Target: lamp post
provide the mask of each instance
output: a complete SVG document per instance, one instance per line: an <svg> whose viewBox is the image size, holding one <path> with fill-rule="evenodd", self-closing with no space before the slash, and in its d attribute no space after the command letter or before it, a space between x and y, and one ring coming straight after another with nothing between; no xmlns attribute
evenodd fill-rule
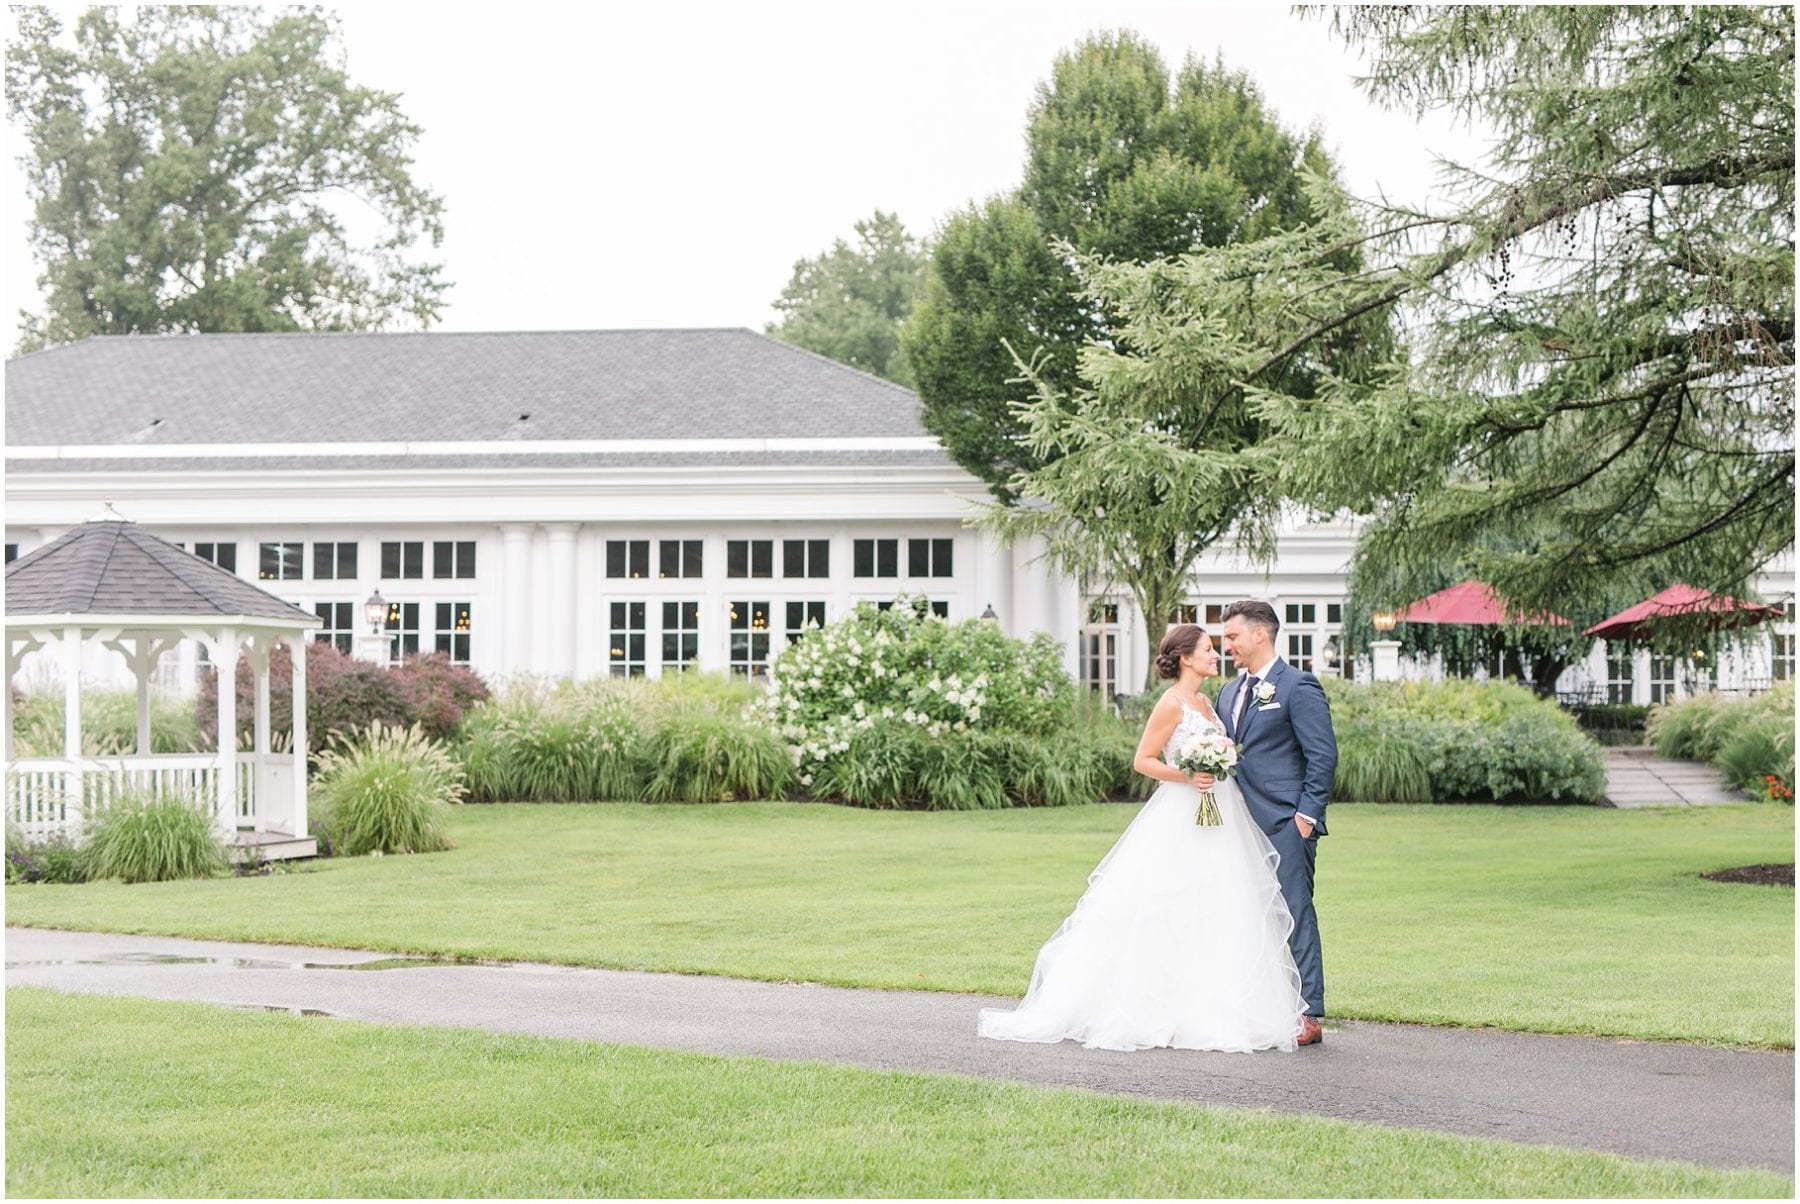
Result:
<svg viewBox="0 0 1800 1204"><path fill-rule="evenodd" d="M367 633L358 633L353 642L353 655L357 658L384 666L388 663L389 641L382 630L389 613L390 605L377 590L362 605L363 616L368 628Z"/></svg>
<svg viewBox="0 0 1800 1204"><path fill-rule="evenodd" d="M1399 679L1399 661L1400 641L1391 638L1391 634L1398 622L1398 617L1393 611L1376 611L1371 618L1372 624L1381 638L1371 642L1374 681L1394 681Z"/></svg>
<svg viewBox="0 0 1800 1204"><path fill-rule="evenodd" d="M989 622L998 623L999 617L997 613L994 609L990 601L979 616L981 620Z"/></svg>

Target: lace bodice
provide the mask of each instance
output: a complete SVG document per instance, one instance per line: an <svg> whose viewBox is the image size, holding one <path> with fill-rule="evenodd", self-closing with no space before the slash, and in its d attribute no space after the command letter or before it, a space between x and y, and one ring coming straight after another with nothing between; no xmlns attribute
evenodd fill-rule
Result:
<svg viewBox="0 0 1800 1204"><path fill-rule="evenodd" d="M1182 712L1182 717L1166 743L1162 753L1163 759L1167 762L1178 739L1186 732L1196 730L1224 731L1222 724L1212 719L1206 712L1189 706L1178 697Z"/></svg>

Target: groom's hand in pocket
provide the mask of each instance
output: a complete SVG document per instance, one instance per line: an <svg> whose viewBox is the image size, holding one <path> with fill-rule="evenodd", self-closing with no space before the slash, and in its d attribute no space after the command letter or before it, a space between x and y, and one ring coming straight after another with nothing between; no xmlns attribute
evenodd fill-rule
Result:
<svg viewBox="0 0 1800 1204"><path fill-rule="evenodd" d="M1303 818L1296 816L1295 823L1297 829L1304 839L1310 839L1313 833L1313 825Z"/></svg>

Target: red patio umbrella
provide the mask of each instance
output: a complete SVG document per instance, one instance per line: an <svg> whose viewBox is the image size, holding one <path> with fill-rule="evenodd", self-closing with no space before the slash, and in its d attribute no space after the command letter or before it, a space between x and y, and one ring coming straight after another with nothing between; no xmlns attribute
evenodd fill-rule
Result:
<svg viewBox="0 0 1800 1204"><path fill-rule="evenodd" d="M1535 616L1524 616L1516 607L1502 599L1488 586L1478 581L1468 580L1409 604L1398 613L1397 619L1402 622L1455 625L1505 625L1516 622L1531 625L1571 625L1568 619L1547 611Z"/></svg>
<svg viewBox="0 0 1800 1204"><path fill-rule="evenodd" d="M1781 616L1781 608L1746 601L1683 584L1675 584L1588 629L1585 634L1610 641L1640 639L1652 633L1657 626L1671 618L1703 614L1712 616L1707 625L1713 629L1748 625Z"/></svg>

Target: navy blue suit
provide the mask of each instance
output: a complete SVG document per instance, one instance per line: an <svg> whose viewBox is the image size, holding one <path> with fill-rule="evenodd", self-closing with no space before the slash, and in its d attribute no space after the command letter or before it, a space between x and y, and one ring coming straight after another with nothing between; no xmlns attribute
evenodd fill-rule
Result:
<svg viewBox="0 0 1800 1204"><path fill-rule="evenodd" d="M1222 689L1216 706L1229 735L1240 744L1240 762L1236 779L1251 815L1280 854L1277 878L1296 925L1288 941L1302 980L1301 989L1310 1017L1324 1016L1322 959L1312 895L1317 841L1327 834L1326 813L1338 755L1326 695L1317 678L1276 659L1266 666L1260 678L1275 685L1275 697L1266 705L1247 698L1241 724L1235 721L1239 693L1246 687L1242 672ZM1316 818L1312 837L1302 837L1295 822L1296 813Z"/></svg>

